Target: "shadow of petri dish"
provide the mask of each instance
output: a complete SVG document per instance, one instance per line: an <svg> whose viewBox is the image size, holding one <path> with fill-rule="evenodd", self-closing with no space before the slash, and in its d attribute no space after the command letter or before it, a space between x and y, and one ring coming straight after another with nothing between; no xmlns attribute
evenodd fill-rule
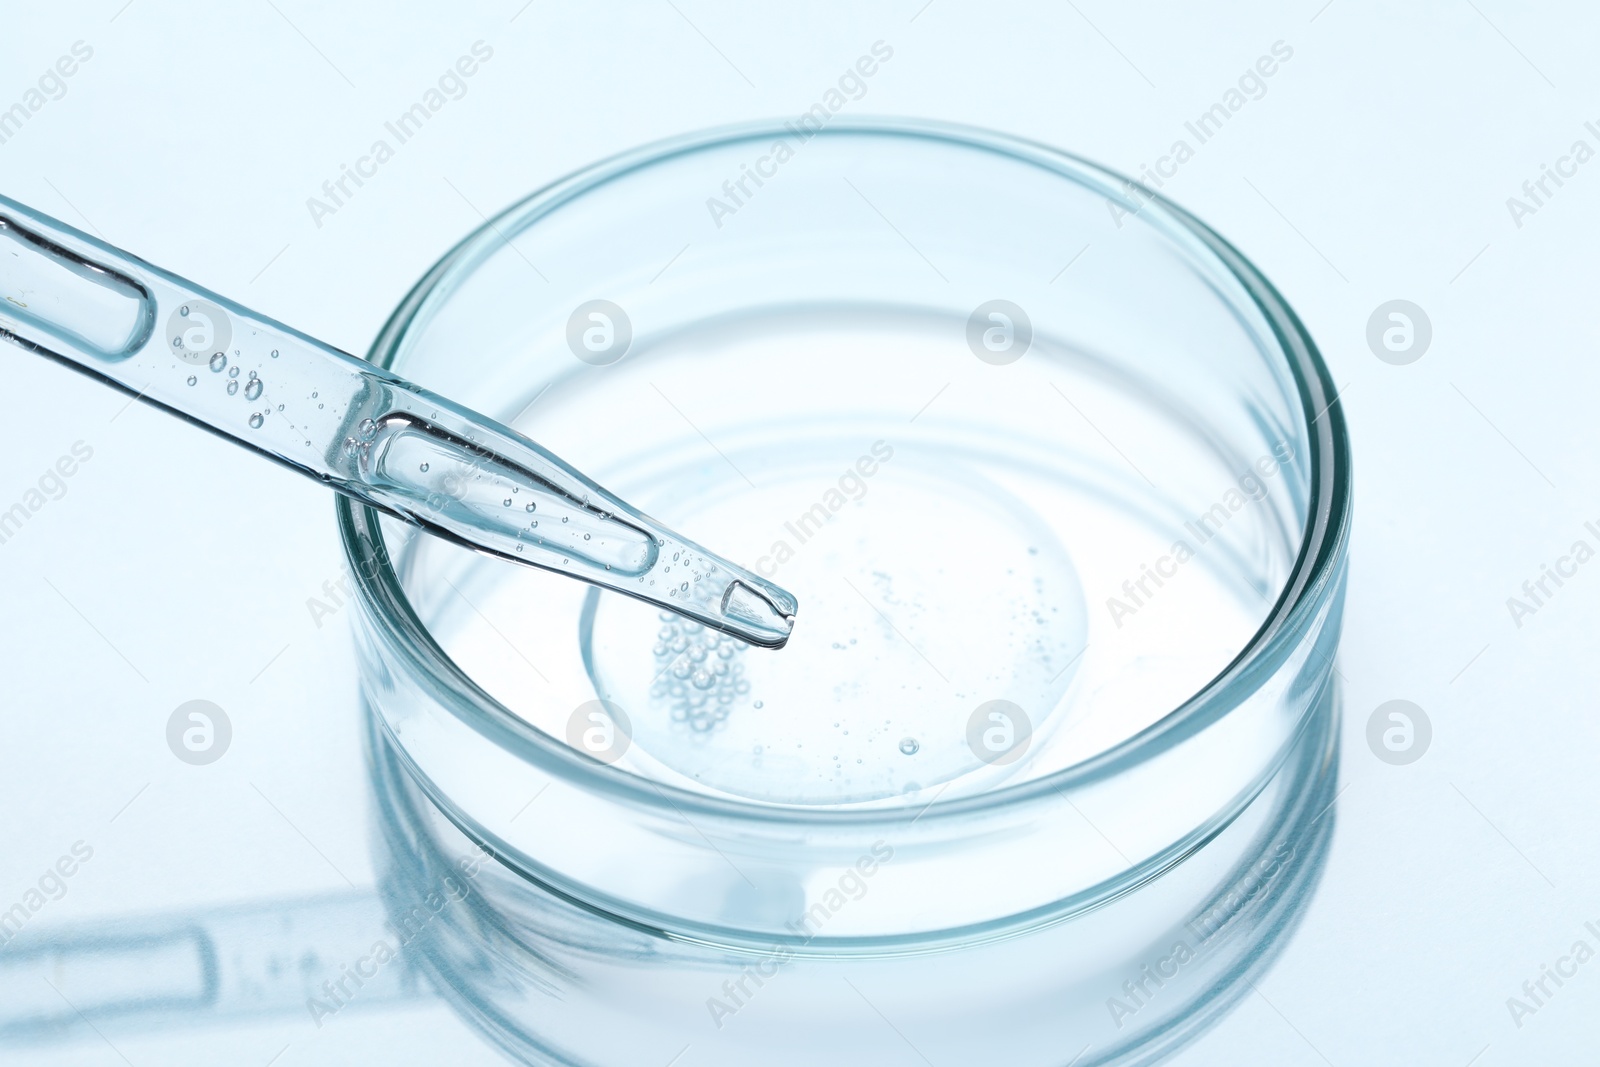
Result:
<svg viewBox="0 0 1600 1067"><path fill-rule="evenodd" d="M490 860L421 793L378 723L369 715L368 753L375 793L374 848L380 890L246 902L204 911L129 916L82 924L31 929L0 944L0 1042L13 1047L101 1039L102 1035L222 1026L263 1019L391 1010L440 994L465 1021L518 1061L539 1064L625 1064L679 1042L662 1061L693 1045L697 1063L808 1063L838 1052L835 1043L891 1051L892 1028L866 1018L881 1008L910 1041L1026 1066L1158 1063L1215 1025L1274 962L1319 881L1335 824L1337 700L1326 695L1279 773L1235 821L1162 877L1087 914L1008 939L881 958L809 958L799 952L741 953L688 942L590 910L543 889ZM379 940L394 947L393 959L371 961Z"/></svg>
<svg viewBox="0 0 1600 1067"><path fill-rule="evenodd" d="M1339 699L1328 689L1277 774L1232 822L1162 875L1090 911L1010 936L919 951L849 955L780 944L765 952L695 942L597 911L495 863L483 863L460 902L436 911L428 902L478 847L418 786L376 715L370 717L369 752L377 802L376 845L382 896L392 916L432 915L417 937L411 961L466 1021L520 1063L604 1066L682 1060L697 1065L889 1062L911 1050L932 1050L941 1062L1002 1062L1015 1067L1151 1064L1165 1060L1219 1022L1275 962L1320 881L1334 829Z"/></svg>

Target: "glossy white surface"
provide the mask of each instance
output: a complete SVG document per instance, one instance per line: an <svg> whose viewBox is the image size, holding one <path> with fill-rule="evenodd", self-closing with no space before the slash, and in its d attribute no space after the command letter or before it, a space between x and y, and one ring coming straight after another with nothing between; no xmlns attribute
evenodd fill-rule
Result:
<svg viewBox="0 0 1600 1067"><path fill-rule="evenodd" d="M231 9L177 0L102 0L68 10L37 6L7 12L0 50L0 110L82 39L94 53L0 150L0 190L347 350L362 351L406 288L454 241L526 191L611 152L694 127L805 111L880 38L895 52L849 109L960 120L1034 137L1129 172L1154 163L1181 137L1194 148L1165 190L1238 245L1278 285L1306 322L1345 393L1356 457L1356 533L1341 668L1345 680L1344 790L1325 880L1280 960L1231 1016L1172 1061L1185 1066L1576 1063L1590 1047L1600 968L1584 966L1518 1027L1506 1004L1600 920L1592 826L1600 578L1584 565L1518 627L1505 602L1598 526L1592 240L1600 221L1600 169L1581 165L1516 225L1505 201L1585 139L1596 80L1587 56L1600 16L1577 5L1306 3L1149 12L1105 4L816 4L773 15L718 0L641 3L612 16L578 3L404 4L381 20L295 0ZM155 911L206 917L226 905L368 886L368 814L346 620L323 585L340 578L330 501L316 488L36 357L2 348L0 511L19 501L80 440L94 453L0 550L5 743L0 746L0 911L80 839L95 851L32 921L66 924ZM215 1022L0 1050L0 1064L499 1063L502 1057L436 1002L419 1000L354 1010L316 1027L305 1011ZM494 56L338 210L315 221L306 204L481 39ZM233 747L210 767L182 764L165 745L167 716L190 699L214 700L232 718ZM1413 700L1432 718L1432 748L1411 766L1385 765L1366 746L1367 719L1380 703ZM1420 304L1433 321L1432 347L1410 366L1379 361L1365 342L1373 309L1396 297ZM1185 129L1281 39L1294 53L1204 145Z"/></svg>

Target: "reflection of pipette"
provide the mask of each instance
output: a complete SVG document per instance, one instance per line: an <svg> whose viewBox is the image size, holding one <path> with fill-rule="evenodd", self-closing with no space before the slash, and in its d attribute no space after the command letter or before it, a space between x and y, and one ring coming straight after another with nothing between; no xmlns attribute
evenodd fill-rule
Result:
<svg viewBox="0 0 1600 1067"><path fill-rule="evenodd" d="M363 502L480 551L564 574L639 598L764 647L783 647L792 627L798 603L788 592L666 530L516 431L202 289L4 197L0 197L0 338L59 360L285 464Z"/></svg>
<svg viewBox="0 0 1600 1067"><path fill-rule="evenodd" d="M413 933L369 891L313 897L256 901L237 906L196 908L166 914L127 916L87 924L27 929L12 941L9 929L0 930L0 1045L66 1038L141 1027L170 1031L186 1025L273 1014L296 1016L306 1024L351 1005L365 1010L424 997L430 992L417 966L420 949L406 947ZM379 940L392 948L393 956L378 964L372 951Z"/></svg>

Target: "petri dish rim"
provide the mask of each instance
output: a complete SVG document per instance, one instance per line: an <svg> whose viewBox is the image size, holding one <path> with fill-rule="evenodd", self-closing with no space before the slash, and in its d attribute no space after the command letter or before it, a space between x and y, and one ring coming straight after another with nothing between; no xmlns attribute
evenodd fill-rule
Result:
<svg viewBox="0 0 1600 1067"><path fill-rule="evenodd" d="M924 119L870 116L836 120L815 137L903 137L996 154L1037 167L1126 206L1136 223L1153 227L1221 281L1235 283L1272 332L1255 340L1282 361L1300 401L1310 466L1305 531L1294 564L1267 617L1238 655L1198 691L1150 726L1100 753L1044 777L973 796L933 801L923 807L870 810L821 810L806 806L745 802L708 796L636 777L580 755L516 715L479 685L438 645L410 603L385 548L379 512L341 496L334 505L341 538L365 612L441 704L493 744L580 789L601 791L640 808L799 825L890 826L909 820L936 821L1030 801L1094 783L1158 756L1227 715L1260 687L1294 652L1337 587L1351 524L1351 461L1347 423L1330 374L1304 324L1268 279L1233 245L1183 208L1114 171L1054 147L993 130ZM383 326L366 359L389 370L404 354L409 337L508 238L584 194L630 174L693 152L780 135L785 127L775 119L692 132L625 151L558 179L504 209L449 250L409 292ZM1128 199L1130 187L1139 188L1140 202Z"/></svg>

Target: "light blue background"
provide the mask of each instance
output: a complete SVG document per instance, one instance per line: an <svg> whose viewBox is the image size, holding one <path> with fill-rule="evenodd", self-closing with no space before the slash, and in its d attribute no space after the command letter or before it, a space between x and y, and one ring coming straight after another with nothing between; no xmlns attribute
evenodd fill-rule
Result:
<svg viewBox="0 0 1600 1067"><path fill-rule="evenodd" d="M1154 160L1276 40L1295 54L1165 190L1236 243L1278 284L1317 338L1344 394L1356 449L1357 525L1343 655L1346 727L1337 837L1321 889L1281 959L1229 1018L1174 1061L1187 1067L1574 1063L1592 1057L1600 962L1591 963L1518 1029L1504 1003L1600 918L1596 693L1600 563L1582 569L1545 608L1516 628L1504 602L1598 520L1594 286L1600 162L1590 162L1519 229L1504 202L1600 121L1600 76L1591 60L1600 14L1584 6L1457 0L1396 5L1367 0L1145 5L947 0L769 6L718 1L399 3L367 8L292 0L99 0L7 6L0 36L0 109L11 104L80 39L95 55L0 152L0 191L349 351L363 352L393 305L434 259L490 213L555 177L615 151L692 128L803 111L879 38L896 50L853 111L959 120L1036 138L1130 172ZM340 572L329 497L317 488L32 355L1 348L0 510L81 439L95 455L0 553L3 738L0 748L0 909L8 906L77 839L95 856L36 921L57 923L343 889L371 882L351 651L343 615L315 626L304 603ZM308 1064L503 1062L442 1006L351 1012L319 1031L303 1016L0 1051L2 1064ZM480 38L495 57L348 205L316 227L304 204ZM217 701L233 717L234 747L218 765L192 769L171 757L162 734L171 709L194 697ZM1433 719L1433 748L1411 767L1381 764L1365 747L1367 715L1394 697L1417 701ZM1410 367L1380 363L1363 337L1372 309L1395 297L1418 302L1433 318L1433 347Z"/></svg>

